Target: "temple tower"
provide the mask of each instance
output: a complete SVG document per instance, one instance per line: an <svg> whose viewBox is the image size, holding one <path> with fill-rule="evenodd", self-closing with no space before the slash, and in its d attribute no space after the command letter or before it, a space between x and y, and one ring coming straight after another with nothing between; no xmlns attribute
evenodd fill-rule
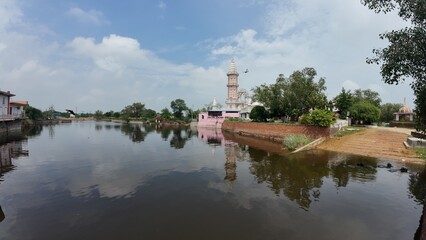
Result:
<svg viewBox="0 0 426 240"><path fill-rule="evenodd" d="M227 74L228 78L228 82L227 86L228 90L227 97L227 101L226 101L228 108L232 108L236 106L234 104L238 102L239 101L238 90L238 75L239 77L234 59L231 60L231 61L229 70Z"/></svg>

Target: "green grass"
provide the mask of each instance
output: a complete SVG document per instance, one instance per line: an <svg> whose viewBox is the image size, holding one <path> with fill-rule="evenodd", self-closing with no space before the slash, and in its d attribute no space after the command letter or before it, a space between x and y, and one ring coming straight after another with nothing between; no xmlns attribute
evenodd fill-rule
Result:
<svg viewBox="0 0 426 240"><path fill-rule="evenodd" d="M337 137L342 137L348 135L349 135L365 130L365 128L363 127L359 127L345 126L347 127L343 127L340 131L337 132L332 136Z"/></svg>
<svg viewBox="0 0 426 240"><path fill-rule="evenodd" d="M414 149L416 154L418 157L426 160L426 149Z"/></svg>
<svg viewBox="0 0 426 240"><path fill-rule="evenodd" d="M295 135L290 135L284 138L283 143L287 148L288 150L292 151L309 143L312 141L310 138L302 134L297 134Z"/></svg>

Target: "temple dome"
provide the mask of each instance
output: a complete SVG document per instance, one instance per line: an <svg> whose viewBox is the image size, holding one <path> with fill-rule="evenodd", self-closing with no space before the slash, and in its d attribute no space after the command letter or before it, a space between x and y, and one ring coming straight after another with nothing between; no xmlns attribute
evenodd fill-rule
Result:
<svg viewBox="0 0 426 240"><path fill-rule="evenodd" d="M398 112L401 113L412 113L411 109L407 106L406 105L402 107L401 107Z"/></svg>

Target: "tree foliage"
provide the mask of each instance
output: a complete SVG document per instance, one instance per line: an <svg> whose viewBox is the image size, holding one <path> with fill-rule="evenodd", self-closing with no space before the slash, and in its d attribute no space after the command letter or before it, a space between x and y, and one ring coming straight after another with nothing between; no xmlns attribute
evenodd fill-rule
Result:
<svg viewBox="0 0 426 240"><path fill-rule="evenodd" d="M345 119L349 110L353 103L353 98L352 94L350 90L346 91L343 87L342 90L340 94L335 97L335 107L339 109L341 119Z"/></svg>
<svg viewBox="0 0 426 240"><path fill-rule="evenodd" d="M251 110L250 115L250 117L253 121L258 122L265 122L267 121L268 113L264 106L256 106Z"/></svg>
<svg viewBox="0 0 426 240"><path fill-rule="evenodd" d="M372 104L372 103L363 100L356 103L350 108L351 117L353 121L365 124L370 124L379 120L380 116L380 109Z"/></svg>
<svg viewBox="0 0 426 240"><path fill-rule="evenodd" d="M163 108L160 113L162 118L167 120L171 118L172 114L169 110L168 108Z"/></svg>
<svg viewBox="0 0 426 240"><path fill-rule="evenodd" d="M324 109L327 105L327 99L324 92L326 90L325 81L322 77L316 83L315 79L317 72L312 68L304 68L303 70L295 71L287 79L281 73L276 80L276 83L269 85L264 84L253 88L254 96L253 95L254 100L263 103L265 107L269 109L271 117L280 117L289 116L295 119L303 114L308 113L310 109L314 109L319 108Z"/></svg>
<svg viewBox="0 0 426 240"><path fill-rule="evenodd" d="M417 120L417 127L416 125L417 130L425 134L426 134L426 86L423 86L416 94L416 98L415 103L416 107L415 111Z"/></svg>
<svg viewBox="0 0 426 240"><path fill-rule="evenodd" d="M380 107L381 101L379 94L379 93L374 91L370 89L363 90L359 89L356 89L353 94L353 102L355 103L361 101L366 101L377 107Z"/></svg>
<svg viewBox="0 0 426 240"><path fill-rule="evenodd" d="M404 81L408 76L415 80L410 84L415 92L419 92L426 81L426 1L422 0L363 0L363 4L367 6L377 13L382 12L386 13L397 9L399 16L405 20L411 22L411 26L403 29L386 32L380 35L380 39L385 39L389 41L388 47L381 49L373 49L374 57L366 60L369 63L381 64L381 74L385 83L393 84L397 84Z"/></svg>
<svg viewBox="0 0 426 240"><path fill-rule="evenodd" d="M176 117L178 119L182 119L183 117L183 111L187 110L189 108L186 105L185 101L181 99L177 99L173 101L172 101L170 105L170 106L172 109L174 117Z"/></svg>
<svg viewBox="0 0 426 240"><path fill-rule="evenodd" d="M386 103L382 105L381 104L380 111L381 109L381 114L380 121L383 122L389 122L395 119L395 117L394 113L398 112L401 107L403 107L403 105L402 104L390 103Z"/></svg>
<svg viewBox="0 0 426 240"><path fill-rule="evenodd" d="M24 109L26 115L29 119L34 120L39 120L43 119L43 115L42 111L38 109L31 106L25 106Z"/></svg>
<svg viewBox="0 0 426 240"><path fill-rule="evenodd" d="M145 109L145 105L139 102L137 102L127 106L121 111L121 115L126 118L141 118Z"/></svg>
<svg viewBox="0 0 426 240"><path fill-rule="evenodd" d="M301 124L311 125L324 127L328 127L335 122L334 115L332 112L325 110L320 109L316 109L311 112L311 113L303 115L301 119Z"/></svg>

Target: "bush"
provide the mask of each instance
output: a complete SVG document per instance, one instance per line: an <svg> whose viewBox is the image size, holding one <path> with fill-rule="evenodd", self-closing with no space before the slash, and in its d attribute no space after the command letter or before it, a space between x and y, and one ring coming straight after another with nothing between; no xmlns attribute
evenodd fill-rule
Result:
<svg viewBox="0 0 426 240"><path fill-rule="evenodd" d="M362 101L355 103L350 109L350 117L355 121L361 121L365 124L370 124L379 120L380 116L381 113L379 108L368 102L364 101Z"/></svg>
<svg viewBox="0 0 426 240"><path fill-rule="evenodd" d="M311 139L308 137L302 134L298 134L294 135L290 135L284 138L283 144L287 147L287 149L291 151L303 146L311 142Z"/></svg>
<svg viewBox="0 0 426 240"><path fill-rule="evenodd" d="M332 112L324 110L319 109L315 109L317 110L314 110L309 114L302 115L301 122L303 124L308 125L312 125L324 127L328 127L335 122L334 115Z"/></svg>
<svg viewBox="0 0 426 240"><path fill-rule="evenodd" d="M251 111L249 115L252 120L256 122L265 122L267 121L268 113L264 106L255 106Z"/></svg>

